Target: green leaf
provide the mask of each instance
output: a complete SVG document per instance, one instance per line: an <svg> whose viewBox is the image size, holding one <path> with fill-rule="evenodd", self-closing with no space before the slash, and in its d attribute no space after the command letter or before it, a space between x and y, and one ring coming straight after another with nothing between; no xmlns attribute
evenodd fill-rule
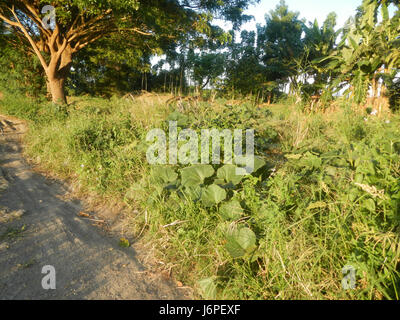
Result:
<svg viewBox="0 0 400 320"><path fill-rule="evenodd" d="M357 188L353 188L348 192L347 196L350 201L353 202L357 199L358 196L359 198L360 193L358 189Z"/></svg>
<svg viewBox="0 0 400 320"><path fill-rule="evenodd" d="M243 178L243 176L241 175L237 175L236 172L237 167L235 165L231 165L227 164L229 165L225 165L217 170L217 177L226 181L226 183L231 183L234 185L236 185L240 183Z"/></svg>
<svg viewBox="0 0 400 320"><path fill-rule="evenodd" d="M225 200L227 195L225 190L218 186L213 184L209 186L202 192L201 199L203 203L206 207L211 207Z"/></svg>
<svg viewBox="0 0 400 320"><path fill-rule="evenodd" d="M243 228L232 230L227 236L227 241L226 248L230 255L234 258L241 258L255 250L256 246L256 236L253 231L248 228L244 227Z"/></svg>
<svg viewBox="0 0 400 320"><path fill-rule="evenodd" d="M168 167L158 166L156 166L152 168L152 172L151 174L153 179L157 182L161 184L168 184L168 183L176 181L178 177L178 175L172 168Z"/></svg>
<svg viewBox="0 0 400 320"><path fill-rule="evenodd" d="M263 159L259 157L255 157L254 162L254 172L258 171L260 169L266 165L266 163Z"/></svg>
<svg viewBox="0 0 400 320"><path fill-rule="evenodd" d="M254 167L253 172L255 172L257 171L266 165L266 163L262 158L255 156L254 159ZM245 156L237 156L235 159L235 163L240 166L245 167L247 164L247 157Z"/></svg>
<svg viewBox="0 0 400 320"><path fill-rule="evenodd" d="M365 60L361 61L360 62L359 60L358 65L363 72L367 74L371 73L372 71L372 67L370 62Z"/></svg>
<svg viewBox="0 0 400 320"><path fill-rule="evenodd" d="M182 193L185 197L190 199L194 201L198 201L201 197L202 189L200 186L196 186L192 187L185 187Z"/></svg>
<svg viewBox="0 0 400 320"><path fill-rule="evenodd" d="M375 202L373 199L367 199L363 201L363 207L371 212L375 212L376 211L376 207Z"/></svg>
<svg viewBox="0 0 400 320"><path fill-rule="evenodd" d="M220 210L221 217L225 220L229 221L233 221L238 219L242 216L244 212L240 204L237 200L232 200L232 201L222 204Z"/></svg>
<svg viewBox="0 0 400 320"><path fill-rule="evenodd" d="M226 183L227 182L223 179L215 179L213 183L214 184L221 186L225 185Z"/></svg>
<svg viewBox="0 0 400 320"><path fill-rule="evenodd" d="M143 191L144 186L139 182L135 183L133 183L130 187L125 194L125 198L129 200L133 200L139 192Z"/></svg>
<svg viewBox="0 0 400 320"><path fill-rule="evenodd" d="M198 281L198 283L199 287L203 297L204 298L208 300L215 300L216 296L216 286L213 278L208 278Z"/></svg>
<svg viewBox="0 0 400 320"><path fill-rule="evenodd" d="M387 4L383 2L382 5L381 9L382 17L383 21L385 21L389 20L390 16L389 14L389 10Z"/></svg>
<svg viewBox="0 0 400 320"><path fill-rule="evenodd" d="M309 152L307 152L304 156L299 162L299 166L305 167L311 169L317 169L321 167L322 165L322 159L319 157L314 155Z"/></svg>
<svg viewBox="0 0 400 320"><path fill-rule="evenodd" d="M203 184L205 179L212 176L215 172L212 166L210 165L193 165L195 166L188 167L181 170L182 184L183 186L187 187L191 187L198 186L202 184Z"/></svg>
<svg viewBox="0 0 400 320"><path fill-rule="evenodd" d="M350 36L348 37L352 46L354 50L357 50L359 46L354 39Z"/></svg>
<svg viewBox="0 0 400 320"><path fill-rule="evenodd" d="M364 179L364 175L361 173L357 173L355 176L354 182L355 181L357 183L363 183Z"/></svg>

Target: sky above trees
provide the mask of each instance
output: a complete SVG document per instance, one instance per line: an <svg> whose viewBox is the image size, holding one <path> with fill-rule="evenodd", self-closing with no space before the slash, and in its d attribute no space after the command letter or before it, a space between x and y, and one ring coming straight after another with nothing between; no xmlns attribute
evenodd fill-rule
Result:
<svg viewBox="0 0 400 320"><path fill-rule="evenodd" d="M357 8L362 4L362 0L336 0L332 1L322 0L285 0L291 11L296 11L300 12L300 18L304 18L308 21L312 22L316 19L321 26L330 12L335 12L337 15L337 20L336 29L341 28L350 17L355 15ZM248 10L245 11L245 14L255 16L253 20L242 25L241 30L256 31L256 24L265 24L265 15L276 8L280 1L281 0L261 0L258 4L250 6ZM229 22L218 21L217 25L229 31L232 27ZM389 8L390 13L393 14L395 10L392 4Z"/></svg>
<svg viewBox="0 0 400 320"><path fill-rule="evenodd" d="M306 18L308 21L312 21L316 18L320 24L323 22L328 14L333 11L338 14L338 24L339 26L343 25L346 20L355 13L357 7L361 5L362 0L337 0L333 1L309 0L285 0L291 10L300 12L302 18ZM262 0L259 4L251 7L247 12L255 17L256 22L252 22L245 25L244 28L254 28L256 23L263 23L265 14L274 9L279 2L279 0Z"/></svg>

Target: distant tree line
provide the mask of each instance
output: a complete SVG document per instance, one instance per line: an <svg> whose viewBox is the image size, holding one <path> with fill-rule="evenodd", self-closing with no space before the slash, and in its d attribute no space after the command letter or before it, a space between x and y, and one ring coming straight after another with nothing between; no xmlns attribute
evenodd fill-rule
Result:
<svg viewBox="0 0 400 320"><path fill-rule="evenodd" d="M271 103L287 93L300 101L318 101L322 104L329 104L339 92L360 105L369 100L383 99L383 104L399 105L400 34L400 5L398 0L364 0L353 17L343 26L337 26L335 13L330 13L321 26L317 21L309 22L300 18L300 13L291 11L283 0L266 15L265 23L257 25L256 31L240 31L241 24L251 19L242 11L257 1L230 0L220 1L99 1L50 1L58 14L54 30L45 30L39 22L42 17L40 10L44 1L6 1L0 5L0 53L1 83L34 96L41 96L47 93L55 101L66 102L64 88L71 94L87 94L108 96L141 90L167 92L178 95L195 94L211 90L226 96L252 96L259 102ZM228 33L213 24L215 18L231 22L232 29Z"/></svg>

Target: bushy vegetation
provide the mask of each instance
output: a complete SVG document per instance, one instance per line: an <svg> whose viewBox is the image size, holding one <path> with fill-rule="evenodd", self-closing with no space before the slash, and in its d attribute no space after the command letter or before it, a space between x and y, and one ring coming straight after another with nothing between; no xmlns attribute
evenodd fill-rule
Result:
<svg viewBox="0 0 400 320"><path fill-rule="evenodd" d="M117 98L108 100L91 98L75 98L67 112L54 111L54 106L44 103L34 104L25 98L11 99L6 95L0 106L2 112L29 119L30 127L26 140L26 154L43 167L63 178L68 178L83 192L94 192L104 198L120 201L140 213L132 214L132 227L144 242L150 242L157 255L180 281L196 288L196 293L205 298L248 299L399 299L400 219L400 120L398 116L380 118L357 113L344 106L335 114L308 116L294 106L275 105L268 109L262 109L245 103L232 108L223 99L212 104L204 102L178 111L162 102L167 99L156 95L134 101ZM152 128L165 128L169 119L178 119L193 129L239 127L256 129L256 171L252 175L240 178L233 174L231 165L149 166L146 160L146 134ZM342 268L350 264L357 269L357 290L344 291L341 284Z"/></svg>
<svg viewBox="0 0 400 320"><path fill-rule="evenodd" d="M252 19L244 11L259 0L112 1L104 0L54 1L57 18L50 29L41 24L43 1L3 1L0 5L0 111L28 120L30 129L25 138L26 154L44 169L61 178L69 179L81 194L90 194L102 200L123 203L132 213L129 217L132 230L179 280L194 288L198 297L236 299L399 299L400 224L400 117L394 113L399 108L400 32L399 0L363 0L354 16L343 26L336 26L336 13L330 13L322 24L303 20L300 13L291 11L283 0L265 16L265 23L257 26L257 31L239 30L242 24ZM146 158L148 132L154 128L168 129L169 121L176 121L180 130L189 128L199 133L203 129L255 129L256 169L251 175L238 177L233 164L150 166ZM351 265L357 272L356 290L342 290L343 267ZM232 30L224 30L215 24L216 17L230 23ZM54 103L46 102L45 91Z"/></svg>

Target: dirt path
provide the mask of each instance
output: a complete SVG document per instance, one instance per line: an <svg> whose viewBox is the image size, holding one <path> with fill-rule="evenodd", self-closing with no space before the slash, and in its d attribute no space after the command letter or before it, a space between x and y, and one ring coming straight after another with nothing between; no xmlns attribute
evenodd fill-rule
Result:
<svg viewBox="0 0 400 320"><path fill-rule="evenodd" d="M66 192L65 188L59 183L51 181L33 171L25 162L21 153L20 137L24 126L13 119L7 122L4 117L0 117L0 299L179 299L183 297L181 291L173 284L145 270L135 258L134 248L121 248L118 244L118 240L109 235L99 227L93 226L94 222L78 217L83 205L78 201L66 201L61 199ZM56 290L43 290L42 285L42 268L46 265L54 266L56 273Z"/></svg>

